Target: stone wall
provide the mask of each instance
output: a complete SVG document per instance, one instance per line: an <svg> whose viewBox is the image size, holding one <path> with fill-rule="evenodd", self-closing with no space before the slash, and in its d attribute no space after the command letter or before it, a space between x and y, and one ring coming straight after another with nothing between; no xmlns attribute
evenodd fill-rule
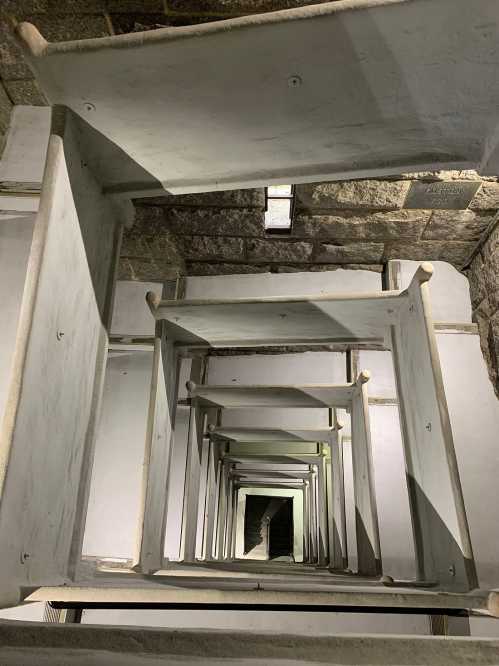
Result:
<svg viewBox="0 0 499 666"><path fill-rule="evenodd" d="M300 185L296 187L296 209L291 231L287 234L273 234L266 232L264 225L264 189L181 196L168 196L136 201L136 220L134 228L126 234L123 254L132 268L136 260L143 265L135 274L142 275L148 257L159 260L162 247L175 248L186 264L182 268L176 260L175 270L184 268L187 275L206 275L273 271L330 270L341 266L360 267L381 271L384 263L390 259L435 260L447 261L459 269L467 266L477 244L492 222L499 206L499 183L494 179L482 180L473 172L440 174L421 174L393 179L353 181ZM406 209L407 197L413 183L421 184L441 181L474 185L478 189L467 209Z"/></svg>
<svg viewBox="0 0 499 666"><path fill-rule="evenodd" d="M473 311L473 320L478 324L482 351L487 363L490 378L499 398L499 226L497 222L474 258L467 273L470 284L470 289Z"/></svg>

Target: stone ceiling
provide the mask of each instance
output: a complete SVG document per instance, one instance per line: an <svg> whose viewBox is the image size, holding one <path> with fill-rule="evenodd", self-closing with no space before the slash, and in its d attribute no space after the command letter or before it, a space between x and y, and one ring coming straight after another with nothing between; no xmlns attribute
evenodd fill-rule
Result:
<svg viewBox="0 0 499 666"><path fill-rule="evenodd" d="M121 278L163 281L177 275L205 275L256 272L320 271L349 266L381 271L388 259L440 260L449 262L469 276L474 316L480 330L482 346L492 379L499 394L499 231L495 220L499 204L499 184L496 178L481 179L473 172L447 172L436 174L402 175L398 178L303 185L297 187L295 216L290 234L269 236L264 227L264 190L251 190L137 200L135 226L126 232L121 256ZM12 104L46 105L45 100L19 50L10 38L12 22L27 20L33 22L50 42L89 38L169 26L178 26L315 3L304 0L0 0L0 136L6 132ZM477 192L462 206L447 203L431 206L431 197L421 207L413 207L412 190L439 181L452 181L459 188L475 182Z"/></svg>

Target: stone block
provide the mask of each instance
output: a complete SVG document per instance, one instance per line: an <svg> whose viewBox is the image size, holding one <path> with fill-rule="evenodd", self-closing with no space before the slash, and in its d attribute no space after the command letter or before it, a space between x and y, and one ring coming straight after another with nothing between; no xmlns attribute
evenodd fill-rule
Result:
<svg viewBox="0 0 499 666"><path fill-rule="evenodd" d="M47 8L47 12L50 14L96 14L107 11L111 0L64 0L62 3L61 0L46 0Z"/></svg>
<svg viewBox="0 0 499 666"><path fill-rule="evenodd" d="M493 376L491 359L489 345L489 332L491 327L490 322L490 317L482 315L480 312L474 311L472 317L473 322L477 324L479 332L480 345L484 359L486 363L491 381L493 381Z"/></svg>
<svg viewBox="0 0 499 666"><path fill-rule="evenodd" d="M143 32L169 26L171 24L163 13L151 14L153 13L115 13L109 15L115 34L125 34L135 32Z"/></svg>
<svg viewBox="0 0 499 666"><path fill-rule="evenodd" d="M165 208L164 213L167 225L177 234L198 235L215 235L247 237L263 236L265 232L263 212L253 211L249 209L206 209L200 208L196 209L195 208Z"/></svg>
<svg viewBox="0 0 499 666"><path fill-rule="evenodd" d="M310 264L304 265L297 264L295 265L281 265L277 267L277 273L284 273L309 272L332 272L340 269L347 270L367 270L379 273L383 272L383 265L379 264L341 264L337 265L333 264Z"/></svg>
<svg viewBox="0 0 499 666"><path fill-rule="evenodd" d="M6 92L4 87L0 81L0 135L5 135L9 126L12 107L11 101ZM0 155L3 148L3 141L0 137Z"/></svg>
<svg viewBox="0 0 499 666"><path fill-rule="evenodd" d="M176 264L168 260L154 259L131 258L127 257L120 257L118 272L118 280L129 280L159 282L176 278L184 273L184 268L183 264Z"/></svg>
<svg viewBox="0 0 499 666"><path fill-rule="evenodd" d="M183 255L186 260L197 261L226 261L230 262L244 259L244 241L239 238L231 238L215 236L183 236L179 238L179 243L183 250Z"/></svg>
<svg viewBox="0 0 499 666"><path fill-rule="evenodd" d="M470 209L475 210L484 210L499 209L499 183L495 182L483 182L469 206Z"/></svg>
<svg viewBox="0 0 499 666"><path fill-rule="evenodd" d="M484 259L486 259L488 255L495 253L499 248L499 225L496 225L494 229L490 233L484 245L483 244L482 252L484 256Z"/></svg>
<svg viewBox="0 0 499 666"><path fill-rule="evenodd" d="M45 106L47 105L47 101L35 80L31 79L32 80L9 80L4 82L5 87L10 98L13 104L20 105Z"/></svg>
<svg viewBox="0 0 499 666"><path fill-rule="evenodd" d="M430 218L431 211L399 210L395 211L383 212L336 211L328 215L314 215L298 214L293 223L293 236L299 236L337 240L384 240L406 238L415 240L419 239Z"/></svg>
<svg viewBox="0 0 499 666"><path fill-rule="evenodd" d="M176 237L165 227L157 233L152 234L143 232L141 228L135 226L130 229L125 229L122 242L121 251L120 256L139 259L149 259L153 258L178 264L183 263L182 253L179 250Z"/></svg>
<svg viewBox="0 0 499 666"><path fill-rule="evenodd" d="M427 240L447 240L478 241L485 230L493 219L493 215L489 212L466 210L435 210L432 214L429 222L422 235L422 239Z"/></svg>
<svg viewBox="0 0 499 666"><path fill-rule="evenodd" d="M128 13L153 14L160 14L164 13L164 4L163 0L106 0L107 11L110 13L115 13L124 14Z"/></svg>
<svg viewBox="0 0 499 666"><path fill-rule="evenodd" d="M316 272L331 271L340 269L347 270L367 270L378 273L382 273L384 268L383 264L369 264L353 263L351 264L343 264L336 266L329 264L314 264L310 266L310 272Z"/></svg>
<svg viewBox="0 0 499 666"><path fill-rule="evenodd" d="M19 20L22 20L25 15L36 13L43 13L47 11L49 0L2 0L1 9L7 14L14 17ZM63 4L62 2L57 4Z"/></svg>
<svg viewBox="0 0 499 666"><path fill-rule="evenodd" d="M405 259L419 261L432 260L437 261L445 261L453 265L459 269L466 264L477 243L469 242L421 241L414 243L408 243L402 242L391 242L386 244L385 249L384 260L397 259Z"/></svg>
<svg viewBox="0 0 499 666"><path fill-rule="evenodd" d="M499 246L490 251L488 247L483 249L482 248L483 266L482 270L485 288L489 302L493 312L499 309Z"/></svg>
<svg viewBox="0 0 499 666"><path fill-rule="evenodd" d="M467 273L467 277L469 282L472 307L475 308L487 297L487 290L485 280L484 262L480 253L479 252L472 262L470 268Z"/></svg>
<svg viewBox="0 0 499 666"><path fill-rule="evenodd" d="M318 183L300 185L296 186L297 208L305 210L318 211L334 209L363 209L380 210L387 209L394 210L402 208L410 185L409 181L400 180L396 181L380 180L358 180L349 181Z"/></svg>
<svg viewBox="0 0 499 666"><path fill-rule="evenodd" d="M63 14L47 13L28 16L24 19L33 23L47 41L57 42L84 39L98 37L108 36L110 33L109 26L103 14Z"/></svg>
<svg viewBox="0 0 499 666"><path fill-rule="evenodd" d="M209 192L181 195L164 194L164 196L135 200L139 204L150 204L166 206L181 207L185 206L197 208L202 207L229 208L258 208L263 210L265 206L265 193L263 188L249 189Z"/></svg>
<svg viewBox="0 0 499 666"><path fill-rule="evenodd" d="M269 262L294 263L305 263L311 261L313 245L309 242L274 239L270 239L260 240L256 239L247 241L247 255L250 262L264 263Z"/></svg>
<svg viewBox="0 0 499 666"><path fill-rule="evenodd" d="M241 15L281 10L294 8L312 4L321 4L329 0L168 0L167 7L169 11L191 14L198 14L202 13L211 14L216 14L224 16Z"/></svg>
<svg viewBox="0 0 499 666"><path fill-rule="evenodd" d="M499 397L499 311L489 318L483 317L474 313L474 319L478 325L480 334L480 342L483 354L487 365L489 376L497 396Z"/></svg>
<svg viewBox="0 0 499 666"><path fill-rule="evenodd" d="M470 180L474 181L495 180L495 177L482 177L474 170L440 170L438 171L415 172L406 174L401 174L398 178L403 179L418 180L429 182L460 180Z"/></svg>
<svg viewBox="0 0 499 666"><path fill-rule="evenodd" d="M227 263L192 262L186 262L186 276L197 276L228 275L264 273L270 272L270 266L266 264Z"/></svg>
<svg viewBox="0 0 499 666"><path fill-rule="evenodd" d="M15 41L13 34L13 26L7 21L0 20L0 77L5 80L18 79L26 79L33 78L33 74L23 59L22 51Z"/></svg>
<svg viewBox="0 0 499 666"><path fill-rule="evenodd" d="M323 243L318 246L314 261L318 264L324 263L343 264L360 264L364 263L369 264L377 264L381 263L384 249L383 243L352 243L345 246Z"/></svg>

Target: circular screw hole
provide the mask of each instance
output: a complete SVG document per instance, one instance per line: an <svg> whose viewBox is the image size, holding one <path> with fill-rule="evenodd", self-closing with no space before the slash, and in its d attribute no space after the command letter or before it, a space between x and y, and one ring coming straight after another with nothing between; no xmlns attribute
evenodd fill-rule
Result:
<svg viewBox="0 0 499 666"><path fill-rule="evenodd" d="M288 86L291 88L295 88L301 86L302 82L302 78L298 75L291 75L288 79Z"/></svg>
<svg viewBox="0 0 499 666"><path fill-rule="evenodd" d="M85 102L84 105L84 109L88 112L92 112L96 110L96 109L95 105L90 102Z"/></svg>
<svg viewBox="0 0 499 666"><path fill-rule="evenodd" d="M62 331L58 331L56 334L57 340L61 341L64 336L64 332Z"/></svg>

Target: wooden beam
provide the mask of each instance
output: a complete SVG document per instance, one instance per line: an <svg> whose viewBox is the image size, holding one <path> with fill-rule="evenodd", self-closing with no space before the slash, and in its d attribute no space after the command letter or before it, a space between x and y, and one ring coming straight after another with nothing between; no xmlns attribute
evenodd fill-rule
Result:
<svg viewBox="0 0 499 666"><path fill-rule="evenodd" d="M115 272L122 222L111 201L103 195L98 177L87 158L86 146L79 141L79 121L65 109L54 109L39 211L35 223L22 300L6 406L0 437L0 606L15 605L21 601L23 588L48 582L61 583L73 575L80 555L106 357Z"/></svg>
<svg viewBox="0 0 499 666"><path fill-rule="evenodd" d="M499 592L479 590L467 593L453 593L430 589L414 588L394 585L388 586L360 579L357 585L352 577L332 577L328 590L324 590L322 576L315 585L312 576L305 591L302 578L295 585L291 576L277 589L271 575L268 581L259 575L259 589L255 591L255 581L243 576L230 579L227 575L222 582L216 575L210 578L204 574L190 579L188 584L179 585L184 577L162 576L147 577L131 573L126 578L120 573L115 576L100 577L88 585L75 584L51 587L41 587L27 595L26 601L60 601L69 605L99 603L136 603L149 604L154 607L162 603L191 604L195 603L200 605L230 603L241 605L264 604L303 605L309 607L316 605L343 607L363 607L367 612L371 609L412 609L427 612L431 610L466 610L492 617L499 617Z"/></svg>
<svg viewBox="0 0 499 666"><path fill-rule="evenodd" d="M329 540L328 536L327 503L327 494L325 472L325 456L322 456L320 463L317 467L317 485L318 507L318 561L320 566L326 566L329 561Z"/></svg>
<svg viewBox="0 0 499 666"><path fill-rule="evenodd" d="M404 299L400 292L376 292L371 294L353 294L339 297L335 295L322 295L308 298L272 297L256 299L160 301L152 296L149 301L152 314L159 320L164 320L168 328L173 331L179 343L214 347L255 346L336 342L352 343L359 341L384 344L389 342L389 325L397 321L397 315Z"/></svg>
<svg viewBox="0 0 499 666"><path fill-rule="evenodd" d="M333 407L346 408L350 405L355 388L355 384L335 385L269 386L263 385L257 386L235 385L198 385L194 382L188 382L189 395L190 399L197 399L199 403L206 407L235 408L318 408Z"/></svg>
<svg viewBox="0 0 499 666"><path fill-rule="evenodd" d="M216 511L217 484L218 482L218 448L215 442L208 440L207 464L206 487L204 513L203 545L202 552L203 559L208 560L212 560L214 551L214 535Z"/></svg>
<svg viewBox="0 0 499 666"><path fill-rule="evenodd" d="M348 565L347 535L346 528L345 496L343 464L343 444L341 431L338 427L336 438L330 443L331 457L327 463L326 472L328 488L329 544L330 567L334 569L345 569Z"/></svg>
<svg viewBox="0 0 499 666"><path fill-rule="evenodd" d="M351 422L352 432L352 458L355 510L358 568L359 574L378 576L382 571L379 533L374 478L369 421L369 413L366 383L371 375L366 371L362 371L357 381L357 389L352 402Z"/></svg>
<svg viewBox="0 0 499 666"><path fill-rule="evenodd" d="M265 428L222 427L208 426L208 432L209 436L222 440L233 442L252 443L269 442L289 442L293 441L312 442L329 442L333 431L329 429L289 430Z"/></svg>
<svg viewBox="0 0 499 666"><path fill-rule="evenodd" d="M217 529L216 554L216 559L220 560L224 560L225 542L225 536L227 513L227 505L228 475L229 465L225 460L222 464L221 469L218 496Z"/></svg>
<svg viewBox="0 0 499 666"><path fill-rule="evenodd" d="M182 514L182 528L180 558L187 562L194 562L196 557L196 536L197 538L199 496L202 452L204 433L205 412L197 400L194 400L190 407L185 471L184 496ZM192 359L191 368L191 382L200 381L204 373L205 359Z"/></svg>
<svg viewBox="0 0 499 666"><path fill-rule="evenodd" d="M147 430L144 454L141 504L137 529L137 542L134 563L135 569L143 573L152 573L163 567L167 506L169 471L175 416L175 399L177 379L177 358L173 342L167 339L163 329L160 336L155 339L153 365Z"/></svg>
<svg viewBox="0 0 499 666"><path fill-rule="evenodd" d="M443 589L467 590L475 587L478 583L453 441L434 330L432 323L428 282L433 274L432 264L424 263L416 272L406 293L408 297L400 313L400 320L392 329L392 346L406 463L406 470L415 541L418 575L420 580L437 580Z"/></svg>

